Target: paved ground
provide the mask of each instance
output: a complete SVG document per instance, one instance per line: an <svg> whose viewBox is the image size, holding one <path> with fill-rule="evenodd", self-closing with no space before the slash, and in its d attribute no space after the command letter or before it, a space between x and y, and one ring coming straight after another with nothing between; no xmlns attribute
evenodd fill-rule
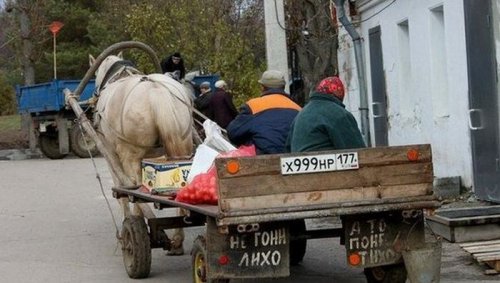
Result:
<svg viewBox="0 0 500 283"><path fill-rule="evenodd" d="M0 266L1 282L138 282L128 278L123 267L121 252L114 238L115 228L103 196L100 191L93 166L89 159L68 158L61 160L37 159L9 161L0 161L0 228ZM260 282L311 282L320 283L343 282L351 283L366 282L361 270L348 268L345 263L343 249L338 243L338 239L309 240L308 249L303 264L291 270L292 277L275 280L234 280L241 283ZM500 276L489 276L483 275L484 268L476 263L455 244L445 243L442 260L442 271L441 282L500 282ZM148 282L167 282L184 283L191 282L190 271L190 256L168 257L160 250L153 250L152 270L151 276L143 281ZM98 158L96 162L99 173L103 180L107 196L110 197L111 180L103 158ZM201 232L201 228L188 229L185 244L186 250L190 251L192 241ZM111 198L111 207L115 214L119 214L118 204ZM312 225L325 225L320 221L315 221Z"/></svg>

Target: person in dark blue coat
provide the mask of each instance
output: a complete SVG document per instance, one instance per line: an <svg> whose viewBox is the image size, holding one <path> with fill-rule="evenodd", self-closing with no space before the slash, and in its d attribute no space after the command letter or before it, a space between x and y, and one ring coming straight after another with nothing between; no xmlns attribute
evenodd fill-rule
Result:
<svg viewBox="0 0 500 283"><path fill-rule="evenodd" d="M240 108L240 112L232 122L227 127L228 136L231 142L237 145L255 145L257 154L266 154L283 153L285 150L285 142L293 120L301 109L301 107L291 100L289 96L284 90L286 83L282 72L274 70L268 70L263 73L259 82L262 88L262 92L260 97L251 99Z"/></svg>
<svg viewBox="0 0 500 283"><path fill-rule="evenodd" d="M210 82L206 81L200 84L200 94L194 101L194 105L197 110L198 110L209 119L213 121L214 113L214 108L213 110L210 104L213 96L213 93L210 86Z"/></svg>
<svg viewBox="0 0 500 283"><path fill-rule="evenodd" d="M317 151L342 149L363 148L365 144L355 118L350 112L346 110L343 101L345 93L342 81L337 77L329 77L322 80L317 86L312 94L309 101L304 108L295 119L286 144L287 151L294 152Z"/></svg>

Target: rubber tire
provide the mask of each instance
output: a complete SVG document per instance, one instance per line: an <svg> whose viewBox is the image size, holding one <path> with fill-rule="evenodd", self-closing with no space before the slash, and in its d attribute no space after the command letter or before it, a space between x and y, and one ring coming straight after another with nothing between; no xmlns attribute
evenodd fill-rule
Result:
<svg viewBox="0 0 500 283"><path fill-rule="evenodd" d="M407 279L407 272L404 263L400 263L400 264L381 266L369 268L365 268L364 271L368 283L405 283Z"/></svg>
<svg viewBox="0 0 500 283"><path fill-rule="evenodd" d="M214 279L210 280L207 278L201 278L198 273L196 268L198 259L202 262L200 264L206 263L207 256L206 245L206 241L204 236L199 235L194 241L191 253L192 258L191 262L193 279L192 283L199 283L203 282L210 283L229 283L231 279ZM201 271L206 273L205 269Z"/></svg>
<svg viewBox="0 0 500 283"><path fill-rule="evenodd" d="M121 230L122 254L125 268L129 277L134 279L145 278L149 276L151 268L151 256L150 239L148 233L148 229L143 217L137 216L127 216L123 222L122 231Z"/></svg>
<svg viewBox="0 0 500 283"><path fill-rule="evenodd" d="M291 240L289 247L290 265L295 266L299 264L303 259L305 255L307 247L307 239L302 239L298 240ZM304 219L297 219L299 220L294 220L290 222L289 228L290 236L291 237L302 235L306 232L306 225Z"/></svg>
<svg viewBox="0 0 500 283"><path fill-rule="evenodd" d="M96 144L91 138L86 135L83 135L82 131L79 125L75 124L71 129L69 134L71 149L73 153L77 156L81 158L89 158L92 154L92 156L96 156L99 152L97 148ZM87 137L87 143L90 150L90 155L86 146L85 137Z"/></svg>
<svg viewBox="0 0 500 283"><path fill-rule="evenodd" d="M67 154L64 154L60 153L59 146L58 136L57 132L53 133L40 133L39 138L39 146L42 153L47 157L51 159L61 159L67 156Z"/></svg>

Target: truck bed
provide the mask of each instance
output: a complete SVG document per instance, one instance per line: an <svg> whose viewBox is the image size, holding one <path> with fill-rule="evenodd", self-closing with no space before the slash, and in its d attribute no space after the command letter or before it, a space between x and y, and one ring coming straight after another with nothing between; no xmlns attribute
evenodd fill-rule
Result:
<svg viewBox="0 0 500 283"><path fill-rule="evenodd" d="M73 91L77 88L80 82L79 80L52 80L54 81L28 86L16 86L16 96L18 104L18 111L20 114L24 114L41 112L56 111L62 110L65 106L65 98L63 93L63 89L67 88ZM88 100L91 97L95 87L95 82L91 79L84 89L80 97L80 101Z"/></svg>

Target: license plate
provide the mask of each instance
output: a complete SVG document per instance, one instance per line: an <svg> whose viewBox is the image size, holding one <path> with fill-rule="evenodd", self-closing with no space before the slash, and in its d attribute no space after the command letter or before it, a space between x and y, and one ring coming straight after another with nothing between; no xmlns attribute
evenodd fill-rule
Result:
<svg viewBox="0 0 500 283"><path fill-rule="evenodd" d="M359 169L358 152L346 152L346 153L315 155L304 156L286 157L280 158L281 168L281 175L301 174L345 170Z"/></svg>
<svg viewBox="0 0 500 283"><path fill-rule="evenodd" d="M345 230L345 245L347 253L347 263L353 266L368 267L397 263L401 260L401 252L408 244L415 245L424 242L424 236L423 217L422 210L404 210L398 211L350 216L343 217L343 226ZM353 258L359 259L353 261Z"/></svg>

